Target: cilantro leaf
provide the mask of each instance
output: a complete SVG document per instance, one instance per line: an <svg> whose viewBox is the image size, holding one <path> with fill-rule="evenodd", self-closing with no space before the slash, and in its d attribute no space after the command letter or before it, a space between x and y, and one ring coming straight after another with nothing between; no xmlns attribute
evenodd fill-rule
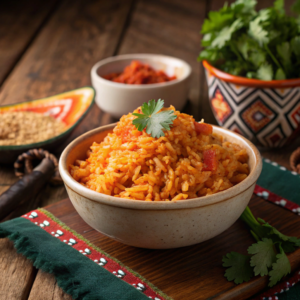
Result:
<svg viewBox="0 0 300 300"><path fill-rule="evenodd" d="M250 264L253 268L254 266L254 270L255 276L259 275L263 276L268 274L268 268L270 268L275 261L276 260L276 256L274 244L272 240L271 239L263 238L262 241L258 241L257 243L251 245L248 249L248 253L251 254L255 254L251 257Z"/></svg>
<svg viewBox="0 0 300 300"><path fill-rule="evenodd" d="M264 225L261 225L265 228L269 230L268 235L269 236L275 235L279 240L278 239L274 241L287 241L291 238L290 237L285 235L280 232L275 228L265 221L263 219L259 218L257 220Z"/></svg>
<svg viewBox="0 0 300 300"><path fill-rule="evenodd" d="M266 56L265 52L261 51L254 51L249 55L249 59L252 63L254 65L258 67L265 62L266 58Z"/></svg>
<svg viewBox="0 0 300 300"><path fill-rule="evenodd" d="M211 45L214 47L222 48L225 44L226 42L231 40L232 34L243 26L243 23L241 19L236 19L231 26L228 26L224 27L213 41Z"/></svg>
<svg viewBox="0 0 300 300"><path fill-rule="evenodd" d="M265 63L261 65L257 71L257 78L263 80L272 80L273 76L273 72L272 65L268 64L269 63Z"/></svg>
<svg viewBox="0 0 300 300"><path fill-rule="evenodd" d="M291 49L294 54L298 57L300 57L300 36L295 36L291 41Z"/></svg>
<svg viewBox="0 0 300 300"><path fill-rule="evenodd" d="M208 33L211 31L218 31L224 27L224 25L228 24L230 22L229 21L233 20L234 16L232 13L225 13L214 11L210 11L208 14L209 19L205 19L204 23L202 27L201 33L203 34Z"/></svg>
<svg viewBox="0 0 300 300"><path fill-rule="evenodd" d="M253 270L250 265L250 256L245 255L237 253L238 252L232 252L227 254L223 258L223 266L225 267L229 267L226 271L224 276L229 280L227 281L233 281L237 284L249 281L253 276Z"/></svg>
<svg viewBox="0 0 300 300"><path fill-rule="evenodd" d="M299 14L300 14L300 0L296 0L291 7L291 10L296 13Z"/></svg>
<svg viewBox="0 0 300 300"><path fill-rule="evenodd" d="M280 252L280 253L276 255L276 262L272 264L272 269L269 273L270 277L269 286L270 287L274 286L277 282L281 280L281 278L285 276L289 273L291 272L291 268L290 263L286 255L280 245L279 244Z"/></svg>
<svg viewBox="0 0 300 300"><path fill-rule="evenodd" d="M233 75L244 76L263 80L299 78L300 56L300 0L296 0L292 8L295 12L299 14L297 17L287 15L284 8L284 0L275 0L272 6L257 11L255 7L257 0L237 0L230 5L226 4L218 11L213 11L209 12L208 17L204 22L202 29L204 36L202 42L203 48L198 58L199 61L206 60L218 68Z"/></svg>
<svg viewBox="0 0 300 300"><path fill-rule="evenodd" d="M137 118L132 121L132 123L139 131L143 131L144 128L146 128L146 133L150 134L153 138L158 138L165 135L161 129L170 130L170 126L173 122L173 120L177 118L173 110L169 110L163 111L158 113L158 111L162 109L164 104L164 100L159 99L156 103L155 100L151 100L147 103L144 103L141 108L143 114L137 113L133 113Z"/></svg>
<svg viewBox="0 0 300 300"><path fill-rule="evenodd" d="M164 100L159 99L157 102L153 99L149 101L147 105L146 101L142 106L141 109L144 114L149 116L153 114L155 114L160 110L162 109L164 104Z"/></svg>
<svg viewBox="0 0 300 300"><path fill-rule="evenodd" d="M282 68L278 68L275 75L275 79L278 80L282 80L286 79L286 77L285 73Z"/></svg>
<svg viewBox="0 0 300 300"><path fill-rule="evenodd" d="M165 135L161 129L170 130L170 126L173 122L173 121L176 117L176 115L174 115L174 111L170 110L166 111L164 111L157 114L153 115L149 119L147 126L146 131L149 134L153 137L157 137L158 138Z"/></svg>
<svg viewBox="0 0 300 300"><path fill-rule="evenodd" d="M252 38L258 42L260 46L262 46L269 41L268 36L268 32L265 30L263 28L259 23L261 22L261 18L260 16L256 18L251 22L250 21L248 33Z"/></svg>
<svg viewBox="0 0 300 300"><path fill-rule="evenodd" d="M274 7L279 13L283 14L285 13L284 6L284 0L278 0L274 1Z"/></svg>
<svg viewBox="0 0 300 300"><path fill-rule="evenodd" d="M289 42L285 42L278 45L277 45L276 49L282 63L282 64L286 70L292 69L291 68L291 55L290 46Z"/></svg>

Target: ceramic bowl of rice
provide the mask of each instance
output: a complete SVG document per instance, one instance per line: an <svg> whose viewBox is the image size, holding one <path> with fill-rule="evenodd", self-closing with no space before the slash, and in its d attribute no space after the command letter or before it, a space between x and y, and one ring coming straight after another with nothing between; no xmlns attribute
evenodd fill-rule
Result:
<svg viewBox="0 0 300 300"><path fill-rule="evenodd" d="M215 126L196 122L192 116L175 111L174 107L162 109L172 109L177 117L173 122L171 129L164 132L165 136L154 138L144 131L139 132L131 122L135 117L131 113L122 117L118 123L100 127L84 134L69 144L62 154L59 165L60 173L64 181L69 197L78 213L89 225L105 235L125 244L138 247L156 249L176 248L196 244L212 238L229 228L239 217L248 204L261 171L262 164L259 152L251 142L234 132Z"/></svg>

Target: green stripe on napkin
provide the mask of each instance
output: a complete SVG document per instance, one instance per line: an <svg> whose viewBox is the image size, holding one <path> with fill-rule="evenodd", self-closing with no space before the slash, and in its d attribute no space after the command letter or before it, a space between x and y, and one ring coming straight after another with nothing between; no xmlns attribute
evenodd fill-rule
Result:
<svg viewBox="0 0 300 300"><path fill-rule="evenodd" d="M13 241L17 251L25 256L32 261L35 267L49 273L54 274L58 284L65 292L71 295L74 299L95 300L135 300L150 299L127 283L121 280L83 255L79 252L71 247L65 244L28 220L24 218L17 218L0 224L0 238L8 238Z"/></svg>
<svg viewBox="0 0 300 300"><path fill-rule="evenodd" d="M267 159L263 159L263 165L262 172L257 182L258 185L274 193L283 198L287 199L300 205L300 176L295 172L291 172L287 170L283 167L274 162Z"/></svg>

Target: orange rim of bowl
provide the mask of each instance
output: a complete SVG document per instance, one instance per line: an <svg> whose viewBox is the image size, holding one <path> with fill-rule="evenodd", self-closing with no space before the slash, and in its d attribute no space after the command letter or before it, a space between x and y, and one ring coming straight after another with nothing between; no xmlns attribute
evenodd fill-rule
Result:
<svg viewBox="0 0 300 300"><path fill-rule="evenodd" d="M272 80L268 81L255 79L251 79L239 76L232 75L228 73L222 71L214 67L206 61L203 61L203 65L206 70L212 75L221 80L238 85L255 87L270 88L283 88L296 87L300 86L300 78L295 79L277 80Z"/></svg>

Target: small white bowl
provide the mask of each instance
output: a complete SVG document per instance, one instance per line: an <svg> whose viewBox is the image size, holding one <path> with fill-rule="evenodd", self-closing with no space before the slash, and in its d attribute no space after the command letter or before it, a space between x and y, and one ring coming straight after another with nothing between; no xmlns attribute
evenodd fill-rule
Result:
<svg viewBox="0 0 300 300"><path fill-rule="evenodd" d="M111 124L90 131L82 135L70 143L62 153L59 163L59 170L71 201L77 211L86 223L100 232L122 243L142 248L163 249L182 247L199 243L212 238L229 228L240 216L248 204L253 193L254 188L262 168L262 163L259 151L252 143L243 137L229 130L214 126L214 132L223 135L227 141L236 143L245 148L249 156L250 173L247 178L238 184L224 191L208 196L174 202L152 202L124 199L98 193L85 187L73 179L69 172L69 166L78 159L82 160L86 158L87 151L93 142L101 142L107 134L113 130L116 124Z"/></svg>
<svg viewBox="0 0 300 300"><path fill-rule="evenodd" d="M162 98L165 102L165 108L174 105L177 110L181 110L186 103L190 86L191 68L187 63L180 59L168 56L152 54L128 54L108 58L100 61L94 65L91 71L91 76L92 84L96 92L96 103L102 110L119 119L123 115L133 111L144 103L152 99L157 100ZM149 84L143 84L139 85L118 83L100 77L112 73L121 73L126 66L130 65L133 60L137 60L144 64L148 64L155 69L164 71L169 76L176 75L177 79L165 83Z"/></svg>

